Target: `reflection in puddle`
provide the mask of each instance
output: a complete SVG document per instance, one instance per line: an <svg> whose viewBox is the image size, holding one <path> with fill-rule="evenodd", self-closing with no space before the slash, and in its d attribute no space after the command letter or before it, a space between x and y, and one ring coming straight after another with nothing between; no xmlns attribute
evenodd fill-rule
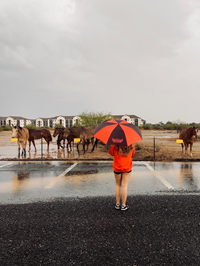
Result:
<svg viewBox="0 0 200 266"><path fill-rule="evenodd" d="M73 149L69 152L68 152L66 148L65 149L61 149L52 151L51 152L45 151L41 154L41 152L40 151L36 152L31 151L27 154L29 154L29 159L38 159L43 158L52 159L56 158L57 159L72 159L76 157L78 157L78 155L77 151Z"/></svg>
<svg viewBox="0 0 200 266"><path fill-rule="evenodd" d="M80 185L78 184L89 182L89 183L94 181L97 177L98 170L96 169L92 169L88 170L76 171L69 172L65 178L65 184L71 184ZM98 173L98 177L99 179L99 175ZM102 173L99 174L102 175Z"/></svg>
<svg viewBox="0 0 200 266"><path fill-rule="evenodd" d="M178 183L180 184L185 183L188 187L189 185L189 188L194 190L194 189L196 190L197 189L197 185L194 183L193 166L192 164L181 164L180 170L180 174L178 178Z"/></svg>
<svg viewBox="0 0 200 266"><path fill-rule="evenodd" d="M25 185L28 181L29 177L29 172L18 172L17 176L14 176L12 179L12 189L14 193L16 193L20 191Z"/></svg>

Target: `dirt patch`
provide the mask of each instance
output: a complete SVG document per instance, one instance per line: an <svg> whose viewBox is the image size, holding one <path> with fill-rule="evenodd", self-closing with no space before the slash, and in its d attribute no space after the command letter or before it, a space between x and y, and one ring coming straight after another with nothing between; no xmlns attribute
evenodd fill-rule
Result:
<svg viewBox="0 0 200 266"><path fill-rule="evenodd" d="M200 141L196 140L193 146L193 158L191 159L190 155L186 156L182 155L182 151L181 144L177 144L176 140L178 137L178 133L175 131L158 131L142 130L143 141L139 142L135 144L136 152L133 160L138 161L159 161L200 161ZM109 147L100 142L98 145L97 149L95 149L93 153L90 152L92 147L91 143L88 151L84 154L80 147L80 155L78 154L76 148L76 144L73 148L71 152L69 152L65 149L57 150L56 139L54 138L50 145L50 149L47 153L46 147L46 143L47 142L43 141L41 151L41 140L36 140L36 144L37 152L34 151L32 146L30 152L28 152L29 147L27 146L27 156L25 160L41 160L41 158L44 160L112 160L112 156L108 154ZM18 146L16 142L11 142L12 133L9 131L0 132L0 160L19 160L18 155ZM154 150L154 145L155 147L155 153Z"/></svg>

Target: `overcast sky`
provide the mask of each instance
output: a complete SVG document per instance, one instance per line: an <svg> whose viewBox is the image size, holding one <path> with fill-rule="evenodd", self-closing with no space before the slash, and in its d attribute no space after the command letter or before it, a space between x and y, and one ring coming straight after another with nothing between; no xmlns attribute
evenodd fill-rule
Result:
<svg viewBox="0 0 200 266"><path fill-rule="evenodd" d="M122 114L134 114L144 119L149 123L165 122L169 121L200 122L200 0L56 0L0 0L0 116L22 116L28 118L48 117L60 115L77 115L85 111L111 113L115 115Z"/></svg>

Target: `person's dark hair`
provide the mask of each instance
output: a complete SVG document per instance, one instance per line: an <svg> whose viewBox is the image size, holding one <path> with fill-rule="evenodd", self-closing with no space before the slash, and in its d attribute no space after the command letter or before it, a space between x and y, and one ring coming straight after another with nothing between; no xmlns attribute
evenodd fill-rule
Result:
<svg viewBox="0 0 200 266"><path fill-rule="evenodd" d="M116 149L120 155L127 157L133 150L133 144L129 145L131 146L124 146L116 145Z"/></svg>

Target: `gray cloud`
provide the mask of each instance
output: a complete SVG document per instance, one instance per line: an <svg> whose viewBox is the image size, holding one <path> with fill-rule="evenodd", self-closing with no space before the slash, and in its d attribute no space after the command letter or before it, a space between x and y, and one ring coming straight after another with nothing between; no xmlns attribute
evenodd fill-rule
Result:
<svg viewBox="0 0 200 266"><path fill-rule="evenodd" d="M57 1L47 0L30 0L6 1L0 0L0 70L1 92L0 107L1 115L19 115L32 118L40 117L47 117L60 114L67 115L75 115L85 110L94 111L106 111L115 114L135 114L145 119L149 122L155 122L180 119L180 120L200 122L194 106L190 107L191 113L185 107L188 103L188 88L194 96L193 101L197 105L199 79L198 70L199 64L197 38L194 33L198 28L199 22L194 15L198 8L195 0L191 6L187 1L171 0L154 0L148 1L140 0L95 0L91 1L61 0ZM4 99L9 99L9 103Z"/></svg>

